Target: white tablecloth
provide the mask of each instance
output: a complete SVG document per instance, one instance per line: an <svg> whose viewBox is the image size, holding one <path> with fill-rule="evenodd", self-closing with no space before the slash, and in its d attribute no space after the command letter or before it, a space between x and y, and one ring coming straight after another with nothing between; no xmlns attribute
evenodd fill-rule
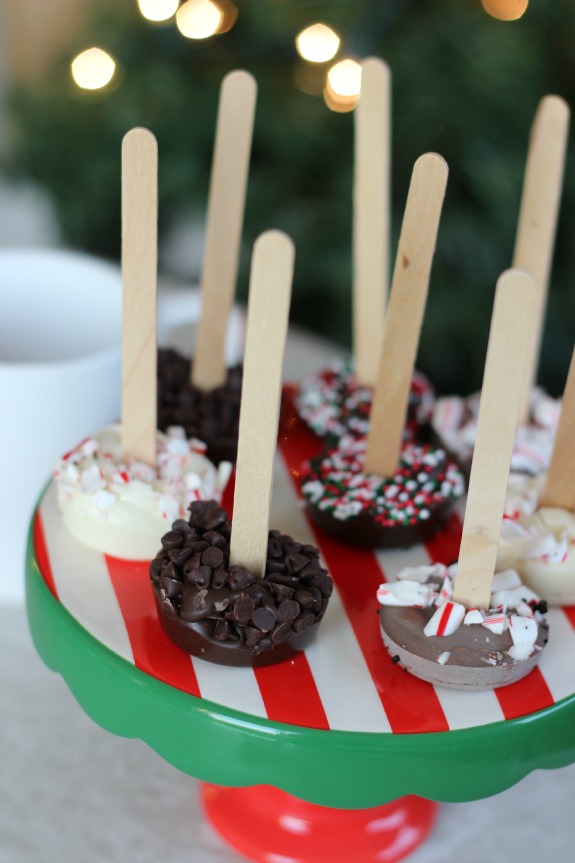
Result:
<svg viewBox="0 0 575 863"><path fill-rule="evenodd" d="M47 670L33 649L27 629L24 609L1 609L0 617L0 863L214 863L238 863L242 858L227 848L204 821L198 803L196 781L167 764L141 741L117 738L94 724L77 704L60 676ZM409 857L410 863L517 861L521 863L570 862L575 840L575 765L559 770L532 773L517 785L498 796L476 802L441 806L437 825L424 844Z"/></svg>

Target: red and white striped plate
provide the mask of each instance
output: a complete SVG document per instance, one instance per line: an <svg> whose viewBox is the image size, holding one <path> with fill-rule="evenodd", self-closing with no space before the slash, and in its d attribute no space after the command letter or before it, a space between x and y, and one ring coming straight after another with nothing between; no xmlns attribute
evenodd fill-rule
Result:
<svg viewBox="0 0 575 863"><path fill-rule="evenodd" d="M383 580L392 579L403 566L437 561L450 562L457 557L461 530L460 516L453 516L447 530L426 545L407 550L372 552L353 549L330 538L308 521L297 488L300 463L318 450L318 441L297 419L288 393L283 411L272 508L271 526L319 546L336 587L314 644L291 661L257 670L217 666L187 655L165 636L157 619L146 562L128 562L109 557L80 544L68 534L59 515L54 485L49 485L34 519L34 550L45 581L61 603L86 630L110 650L149 675L191 695L258 717L316 729L388 733L434 732L468 728L515 718L544 709L575 693L575 607L549 611L550 639L538 667L519 683L491 692L461 692L433 686L415 678L393 665L382 644L378 625L376 589Z"/></svg>

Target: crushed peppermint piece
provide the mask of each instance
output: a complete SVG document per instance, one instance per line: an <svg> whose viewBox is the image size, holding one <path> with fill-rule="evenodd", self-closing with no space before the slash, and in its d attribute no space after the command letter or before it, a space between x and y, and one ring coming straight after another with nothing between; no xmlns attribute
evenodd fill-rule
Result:
<svg viewBox="0 0 575 863"><path fill-rule="evenodd" d="M117 498L117 495L102 488L97 491L94 495L94 501L97 507L102 510L108 510L110 506L114 503Z"/></svg>
<svg viewBox="0 0 575 863"><path fill-rule="evenodd" d="M81 486L83 494L93 494L106 487L106 482L100 469L97 464L93 464L81 471Z"/></svg>
<svg viewBox="0 0 575 863"><path fill-rule="evenodd" d="M512 618L516 627L516 638L520 640L522 631L528 631L531 638L535 632L533 644L537 636L537 626L543 619L539 607L541 602L534 592L521 583L519 576L513 569L500 573L499 585L508 585L509 589L492 594L492 607L488 610L473 608L466 610L463 605L452 601L453 583L457 565L453 564L448 567L441 563L430 565L422 565L418 567L406 567L397 574L397 581L381 585L377 591L377 600L383 605L408 606L418 608L435 606L436 610L423 629L426 636L454 634L462 622L466 626L481 625L495 634L501 634L510 629ZM519 654L519 647L513 652ZM494 599L500 600L495 606Z"/></svg>
<svg viewBox="0 0 575 863"><path fill-rule="evenodd" d="M466 614L463 622L465 625L482 624L484 621L484 617L479 609L469 609Z"/></svg>
<svg viewBox="0 0 575 863"><path fill-rule="evenodd" d="M537 639L538 626L535 620L521 617L517 615L510 615L509 620L509 630L513 643L508 652L511 657L517 661L521 661L528 658L531 654L535 643Z"/></svg>
<svg viewBox="0 0 575 863"><path fill-rule="evenodd" d="M481 624L491 631L497 634L502 634L508 627L508 617L504 614L487 615L481 622Z"/></svg>
<svg viewBox="0 0 575 863"><path fill-rule="evenodd" d="M397 574L397 580L409 580L424 583L432 576L436 576L444 578L446 574L446 567L442 564L435 564L431 565L424 565L412 567L405 567Z"/></svg>
<svg viewBox="0 0 575 863"><path fill-rule="evenodd" d="M60 459L54 467L53 475L57 482L59 498L69 501L78 493L88 496L98 511L106 512L117 505L125 494L133 501L139 498L142 505L155 507L158 516L170 522L186 514L188 505L195 499L215 499L219 501L231 473L231 464L222 461L217 469L200 451L206 447L197 440L187 440L183 428L171 427L168 434L157 433L157 463L155 467L137 460L124 461L122 455L120 426L105 427L98 435L84 440Z"/></svg>
<svg viewBox="0 0 575 863"><path fill-rule="evenodd" d="M433 615L424 627L424 634L429 637L432 636L447 636L452 634L458 629L464 618L466 611L464 606L459 603L449 601L438 607Z"/></svg>
<svg viewBox="0 0 575 863"><path fill-rule="evenodd" d="M508 608L515 608L518 602L524 602L529 603L533 601L538 602L540 598L535 592L525 585L520 583L519 585L511 589L503 590L499 590L491 594L491 607L496 608L501 608L505 610Z"/></svg>
<svg viewBox="0 0 575 863"><path fill-rule="evenodd" d="M417 607L427 607L433 604L436 597L436 593L431 585L425 585L415 581L402 580L395 582L382 584L378 589L376 595L380 604L385 605Z"/></svg>
<svg viewBox="0 0 575 863"><path fill-rule="evenodd" d="M493 578L492 585L492 593L504 590L509 590L517 587L521 585L521 580L519 575L516 570L510 569L506 569L506 570L496 573Z"/></svg>
<svg viewBox="0 0 575 863"><path fill-rule="evenodd" d="M551 457L556 430L561 410L561 402L550 397L539 389L534 389L531 399L531 416L528 424L518 428L514 444L511 462L511 470L525 474L536 475L546 470ZM476 437L479 408L479 392L467 397L450 396L437 399L433 408L432 427L448 449L463 462L470 462Z"/></svg>

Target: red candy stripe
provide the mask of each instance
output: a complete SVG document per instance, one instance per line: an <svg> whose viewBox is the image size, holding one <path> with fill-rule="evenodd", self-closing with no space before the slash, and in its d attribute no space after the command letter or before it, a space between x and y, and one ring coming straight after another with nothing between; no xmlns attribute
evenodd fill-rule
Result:
<svg viewBox="0 0 575 863"><path fill-rule="evenodd" d="M453 512L443 530L426 543L426 549L432 563L442 563L448 566L458 559L462 528L461 520L456 512Z"/></svg>
<svg viewBox="0 0 575 863"><path fill-rule="evenodd" d="M34 519L33 530L33 542L36 559L41 573L46 584L55 597L59 599L58 593L55 582L46 543L44 528L39 508Z"/></svg>
<svg viewBox="0 0 575 863"><path fill-rule="evenodd" d="M236 474L234 468L229 478L225 488L223 489L221 505L231 519L233 513L233 506L235 487L235 480Z"/></svg>
<svg viewBox="0 0 575 863"><path fill-rule="evenodd" d="M438 626L437 635L439 636L443 636L447 627L453 608L454 607L452 602L446 602L443 607Z"/></svg>
<svg viewBox="0 0 575 863"><path fill-rule="evenodd" d="M105 555L105 559L110 577L126 626L134 657L136 667L148 674L176 688L199 697L200 691L190 656L174 644L164 633L159 622L148 571L149 563L140 561L128 561Z"/></svg>
<svg viewBox="0 0 575 863"><path fill-rule="evenodd" d="M266 709L269 720L307 727L328 730L330 726L311 670L304 652L296 654L293 659L284 661L278 665L255 669L254 671Z"/></svg>
<svg viewBox="0 0 575 863"><path fill-rule="evenodd" d="M536 666L527 676L513 684L496 689L495 692L506 720L512 719L538 711L550 706L555 702L552 695L540 669Z"/></svg>
<svg viewBox="0 0 575 863"><path fill-rule="evenodd" d="M575 629L575 606L567 606L563 608L564 613L574 629Z"/></svg>

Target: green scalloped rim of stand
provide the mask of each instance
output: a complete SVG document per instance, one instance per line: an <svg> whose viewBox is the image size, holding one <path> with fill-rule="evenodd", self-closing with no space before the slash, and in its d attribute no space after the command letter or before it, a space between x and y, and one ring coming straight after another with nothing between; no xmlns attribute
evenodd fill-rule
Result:
<svg viewBox="0 0 575 863"><path fill-rule="evenodd" d="M401 735L319 730L272 722L198 698L160 682L119 657L89 634L50 592L37 567L30 533L27 552L26 591L29 625L37 652L49 668L60 674L85 712L105 730L123 737L141 739L173 766L199 779L226 786L272 785L311 803L345 809L374 807L410 793L443 802L462 802L497 794L516 783L533 770L559 768L575 760L575 695L537 713L517 719L458 731Z"/></svg>

